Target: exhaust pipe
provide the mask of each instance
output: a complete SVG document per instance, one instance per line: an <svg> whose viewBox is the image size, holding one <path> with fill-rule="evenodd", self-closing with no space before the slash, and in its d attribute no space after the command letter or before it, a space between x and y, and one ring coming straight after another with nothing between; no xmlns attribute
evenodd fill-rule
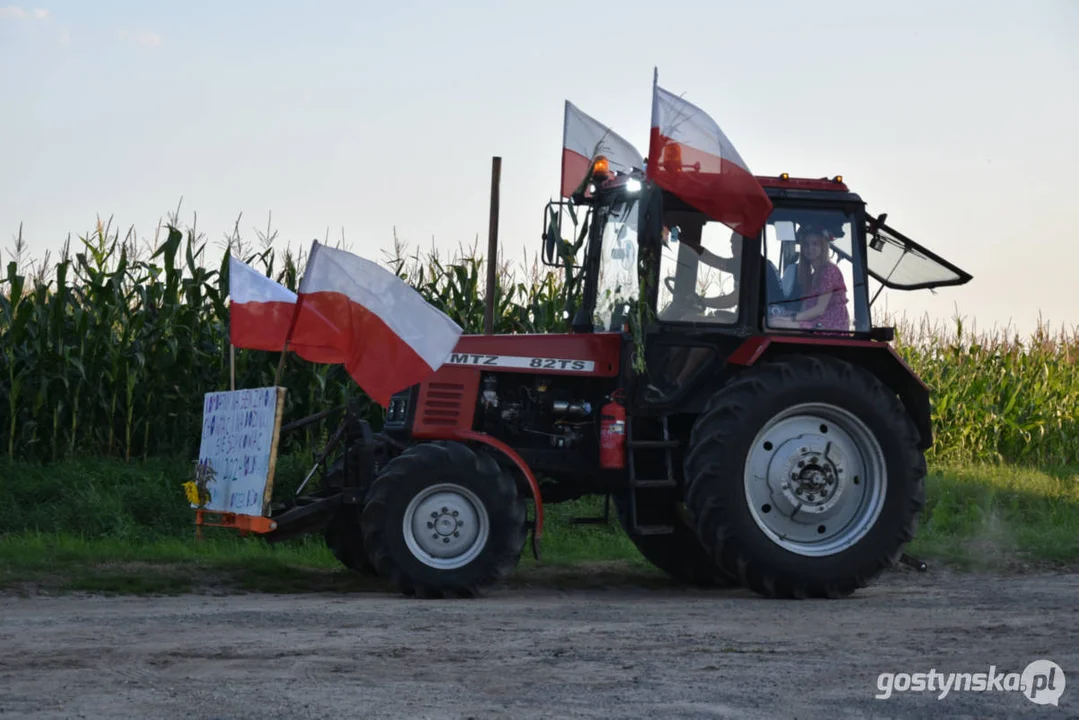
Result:
<svg viewBox="0 0 1079 720"><path fill-rule="evenodd" d="M499 198L501 167L501 157L495 155L492 159L491 191L490 208L489 233L487 260L487 282L485 302L485 334L494 335L494 320L498 242Z"/></svg>

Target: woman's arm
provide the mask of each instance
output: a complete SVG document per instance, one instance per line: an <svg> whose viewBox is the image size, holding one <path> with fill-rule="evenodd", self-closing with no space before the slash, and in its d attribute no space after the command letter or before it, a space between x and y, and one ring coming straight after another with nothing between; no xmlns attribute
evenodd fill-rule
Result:
<svg viewBox="0 0 1079 720"><path fill-rule="evenodd" d="M808 321L813 320L823 315L826 310L833 292L828 292L817 297L816 304L807 309L797 312L794 316L794 321Z"/></svg>
<svg viewBox="0 0 1079 720"><path fill-rule="evenodd" d="M816 303L810 307L799 312L793 317L797 321L812 321L823 315L827 309L830 300L834 292L845 290L845 283L841 272L835 264L829 264L819 272L822 273L819 286L819 293L816 297Z"/></svg>

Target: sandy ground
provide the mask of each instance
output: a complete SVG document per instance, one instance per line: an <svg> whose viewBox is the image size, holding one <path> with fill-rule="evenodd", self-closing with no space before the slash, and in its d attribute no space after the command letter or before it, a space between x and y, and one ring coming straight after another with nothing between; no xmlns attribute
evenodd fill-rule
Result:
<svg viewBox="0 0 1079 720"><path fill-rule="evenodd" d="M932 569L927 573L893 571L872 588L844 601L775 602L740 591L710 592L619 587L599 590L499 589L483 599L464 601L414 601L390 594L180 596L172 598L60 597L0 597L0 717L5 718L487 718L666 718L1079 717L1079 575L953 575ZM880 672L1002 672L1022 672L1031 660L1051 659L1062 668L1068 683L1058 706L1036 704L1019 692L896 693L887 700L874 699Z"/></svg>

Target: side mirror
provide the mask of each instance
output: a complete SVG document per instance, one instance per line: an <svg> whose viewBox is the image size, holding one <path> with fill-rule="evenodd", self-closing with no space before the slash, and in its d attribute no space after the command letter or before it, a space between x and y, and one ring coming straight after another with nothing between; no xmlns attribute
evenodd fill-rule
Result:
<svg viewBox="0 0 1079 720"><path fill-rule="evenodd" d="M546 231L543 236L544 243L543 252L544 259L547 264L553 264L556 244L556 234L550 231Z"/></svg>
<svg viewBox="0 0 1079 720"><path fill-rule="evenodd" d="M545 266L562 268L567 264L576 267L576 254L582 245L588 228L588 214L586 214L583 226L578 229L578 219L572 202L551 200L546 205L543 231L541 237L543 245L541 259ZM566 239L563 234L563 213L567 213L572 227L565 228L571 239ZM580 233L575 242L572 242L574 235Z"/></svg>
<svg viewBox="0 0 1079 720"><path fill-rule="evenodd" d="M560 206L557 211L554 207L554 202L549 202L546 208L546 217L545 228L542 234L543 246L543 258L546 265L553 265L555 262L555 250L561 236Z"/></svg>

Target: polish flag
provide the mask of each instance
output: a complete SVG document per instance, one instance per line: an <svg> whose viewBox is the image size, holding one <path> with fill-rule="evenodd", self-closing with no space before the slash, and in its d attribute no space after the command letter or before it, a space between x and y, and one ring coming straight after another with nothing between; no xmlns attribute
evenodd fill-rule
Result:
<svg viewBox="0 0 1079 720"><path fill-rule="evenodd" d="M350 375L372 400L387 408L392 394L423 381L444 363L455 348L463 330L449 317L430 304L416 291L387 269L346 251L320 244L315 241L299 289L299 311L289 344L301 348L319 348L337 353Z"/></svg>
<svg viewBox="0 0 1079 720"><path fill-rule="evenodd" d="M280 352L283 348L293 317L297 300L296 294L257 271L249 265L230 255L229 270L230 318L229 324L230 341L233 346L240 348Z"/></svg>
<svg viewBox="0 0 1079 720"><path fill-rule="evenodd" d="M563 150L561 174L562 197L570 197L582 185L596 157L600 155L606 157L612 170L643 169L643 157L633 145L566 100L565 104Z"/></svg>
<svg viewBox="0 0 1079 720"><path fill-rule="evenodd" d="M230 343L238 348L278 352L285 350L285 342L295 318L298 300L297 294L262 274L249 265L230 255L229 274L230 318L229 323ZM313 342L297 343L294 335L287 348L307 361L330 364L344 363L344 356L334 348ZM313 312L308 314L306 322L326 330L332 327L326 318ZM321 334L308 332L311 337L317 339Z"/></svg>
<svg viewBox="0 0 1079 720"><path fill-rule="evenodd" d="M699 108L654 84L651 133L646 176L660 186L743 236L754 237L760 232L772 210L772 204L764 190L715 121Z"/></svg>

